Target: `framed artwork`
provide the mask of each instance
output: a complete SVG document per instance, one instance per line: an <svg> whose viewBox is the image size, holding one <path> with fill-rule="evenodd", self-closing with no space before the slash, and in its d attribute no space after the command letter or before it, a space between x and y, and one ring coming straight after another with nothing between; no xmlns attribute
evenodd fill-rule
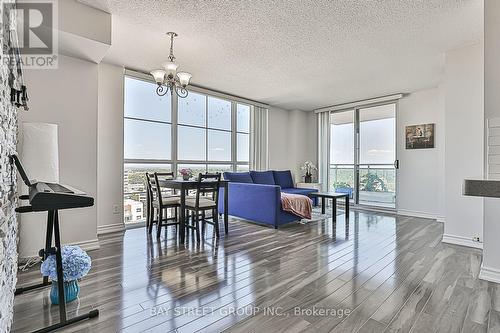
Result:
<svg viewBox="0 0 500 333"><path fill-rule="evenodd" d="M406 140L406 149L420 149L435 148L435 124L422 124L418 125L406 126L405 134Z"/></svg>

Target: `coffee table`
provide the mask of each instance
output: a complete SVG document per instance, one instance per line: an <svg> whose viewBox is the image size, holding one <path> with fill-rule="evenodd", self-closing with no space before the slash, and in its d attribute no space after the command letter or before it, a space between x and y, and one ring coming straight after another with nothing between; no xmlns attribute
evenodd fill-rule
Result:
<svg viewBox="0 0 500 333"><path fill-rule="evenodd" d="M336 222L337 218L337 213L336 215L337 207L337 199L341 198L345 198L345 211L346 219L350 218L349 217L349 194L345 193L327 192L311 192L313 193L309 193L309 197L314 198L314 197L319 198L321 198L322 212L322 214L325 214L325 206L326 199L332 199L332 209L333 213L332 214L333 222Z"/></svg>

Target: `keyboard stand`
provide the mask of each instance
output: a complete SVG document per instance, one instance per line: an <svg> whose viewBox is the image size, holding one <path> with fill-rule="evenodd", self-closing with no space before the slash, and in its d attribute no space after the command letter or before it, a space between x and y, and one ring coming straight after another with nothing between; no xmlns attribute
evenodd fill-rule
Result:
<svg viewBox="0 0 500 333"><path fill-rule="evenodd" d="M40 256L45 260L50 254L55 254L56 260L57 279L59 303L59 312L60 322L34 331L33 333L51 332L52 331L78 322L87 319L93 318L99 316L99 309L90 310L87 314L80 315L69 319L67 318L64 288L62 262L62 250L60 238L58 210L48 210L45 248L40 251ZM47 277L43 277L42 283L20 288L16 288L15 295L18 295L23 293L50 285ZM16 212L23 213L35 211L31 206L24 206L16 208ZM52 247L52 238L54 235L55 247ZM20 199L27 199L23 195Z"/></svg>

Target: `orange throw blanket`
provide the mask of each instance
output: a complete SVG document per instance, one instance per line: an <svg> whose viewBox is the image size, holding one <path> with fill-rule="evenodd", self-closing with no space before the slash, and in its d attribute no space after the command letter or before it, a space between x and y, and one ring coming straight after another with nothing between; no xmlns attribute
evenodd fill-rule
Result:
<svg viewBox="0 0 500 333"><path fill-rule="evenodd" d="M281 192L281 198L282 208L284 211L292 213L302 218L311 219L312 209L312 201L309 197L302 195L286 193Z"/></svg>

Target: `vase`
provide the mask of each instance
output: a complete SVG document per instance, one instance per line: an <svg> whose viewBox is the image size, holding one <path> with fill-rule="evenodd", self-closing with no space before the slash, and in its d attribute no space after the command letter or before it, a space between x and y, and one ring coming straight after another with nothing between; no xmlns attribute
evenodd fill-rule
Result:
<svg viewBox="0 0 500 333"><path fill-rule="evenodd" d="M312 183L312 175L310 174L306 174L304 177L305 184L306 183Z"/></svg>
<svg viewBox="0 0 500 333"><path fill-rule="evenodd" d="M70 281L64 282L64 287L65 303L68 303L75 300L78 297L80 289L77 279L72 281ZM59 294L57 281L52 281L52 285L51 289L50 294L51 303L55 305L59 304Z"/></svg>
<svg viewBox="0 0 500 333"><path fill-rule="evenodd" d="M190 175L183 175L183 180L187 181L188 180L190 179Z"/></svg>

